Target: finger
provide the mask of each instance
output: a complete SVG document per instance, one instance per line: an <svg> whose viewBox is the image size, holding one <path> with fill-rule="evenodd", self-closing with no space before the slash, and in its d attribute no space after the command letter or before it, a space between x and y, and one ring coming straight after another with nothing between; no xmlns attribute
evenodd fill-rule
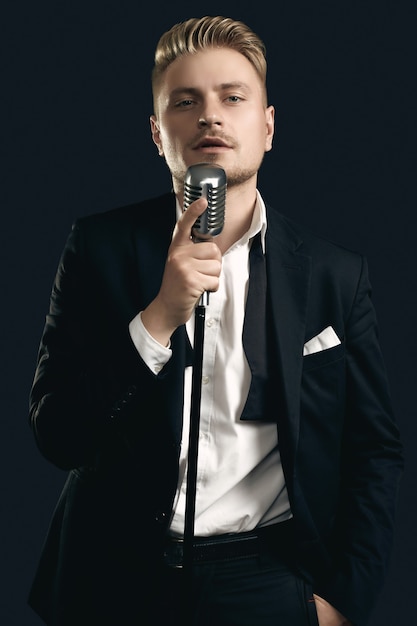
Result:
<svg viewBox="0 0 417 626"><path fill-rule="evenodd" d="M194 265L195 270L201 275L211 276L215 276L219 277L220 276L222 264L221 259L211 258L207 260L202 260L196 259Z"/></svg>
<svg viewBox="0 0 417 626"><path fill-rule="evenodd" d="M214 241L208 241L206 242L201 242L197 244L193 244L189 252L189 256L202 261L208 260L212 260L221 261L222 255L220 249Z"/></svg>
<svg viewBox="0 0 417 626"><path fill-rule="evenodd" d="M189 242L192 228L196 220L204 211L207 207L207 198L201 197L190 204L186 211L184 211L177 222L173 238L178 246Z"/></svg>

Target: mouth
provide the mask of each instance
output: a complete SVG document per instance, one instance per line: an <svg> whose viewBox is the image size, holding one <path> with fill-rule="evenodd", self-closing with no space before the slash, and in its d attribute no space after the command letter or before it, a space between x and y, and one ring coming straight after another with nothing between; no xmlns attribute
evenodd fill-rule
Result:
<svg viewBox="0 0 417 626"><path fill-rule="evenodd" d="M210 150L214 149L217 150L230 149L232 146L224 140L219 137L211 136L205 136L197 142L194 146L194 150Z"/></svg>

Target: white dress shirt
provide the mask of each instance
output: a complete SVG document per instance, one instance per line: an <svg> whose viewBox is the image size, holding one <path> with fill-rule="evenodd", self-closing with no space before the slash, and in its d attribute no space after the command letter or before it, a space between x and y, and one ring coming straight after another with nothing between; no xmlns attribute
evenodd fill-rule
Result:
<svg viewBox="0 0 417 626"><path fill-rule="evenodd" d="M278 446L276 423L239 421L249 391L251 375L242 344L242 335L249 276L249 254L251 239L261 230L263 246L266 228L266 213L264 203L258 191L251 227L248 232L223 255L219 289L211 294L206 311L203 355L197 485L194 533L199 536L248 531L259 525L266 525L290 518L291 514ZM190 411L192 367L186 367L184 379L183 427L178 484L170 530L175 535L183 535L186 491L186 476ZM140 312L129 325L132 340L147 365L155 374L159 373L171 356L171 348L162 347L143 327ZM185 325L192 345L194 337L194 315ZM177 202L177 214L182 212Z"/></svg>

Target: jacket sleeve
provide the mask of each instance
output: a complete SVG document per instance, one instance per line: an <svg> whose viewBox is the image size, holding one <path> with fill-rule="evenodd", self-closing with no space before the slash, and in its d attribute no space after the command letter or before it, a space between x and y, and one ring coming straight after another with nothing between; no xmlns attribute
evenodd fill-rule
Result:
<svg viewBox="0 0 417 626"><path fill-rule="evenodd" d="M363 626L367 623L378 594L382 587L393 540L393 528L399 481L403 466L403 457L399 434L392 410L387 379L378 339L377 321L372 303L366 260L364 261L354 303L347 320L345 337L347 356L346 383L346 405L345 424L342 442L341 476L339 506L332 541L333 569L325 582L319 583L316 592L326 599L357 626Z"/></svg>
<svg viewBox="0 0 417 626"><path fill-rule="evenodd" d="M99 298L106 289L106 277L91 269L93 265L90 246L86 244L85 222L81 220L74 225L63 252L52 290L49 308L40 345L36 370L30 396L30 421L38 446L45 457L63 470L83 466L96 467L108 457L115 454L118 446L122 449L128 447L132 441L131 436L140 420L139 403L141 413L147 416L156 409L155 398L161 397L160 384L164 376L155 376L144 363L133 344L128 329L128 320L111 311L117 311L117 304L109 297L107 301ZM117 286L123 279L123 271L109 261L110 271L116 274L113 281ZM141 428L146 432L146 422L142 419Z"/></svg>

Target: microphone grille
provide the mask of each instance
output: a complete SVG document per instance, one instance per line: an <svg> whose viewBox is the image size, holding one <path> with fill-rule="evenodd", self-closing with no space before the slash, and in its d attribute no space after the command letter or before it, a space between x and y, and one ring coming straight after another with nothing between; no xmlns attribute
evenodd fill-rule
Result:
<svg viewBox="0 0 417 626"><path fill-rule="evenodd" d="M220 234L224 226L227 182L225 171L220 166L213 164L201 163L190 166L187 171L184 183L184 210L186 210L191 203L202 196L206 197L208 203L206 211L196 220L193 229L193 235L197 238L201 238L205 239Z"/></svg>

